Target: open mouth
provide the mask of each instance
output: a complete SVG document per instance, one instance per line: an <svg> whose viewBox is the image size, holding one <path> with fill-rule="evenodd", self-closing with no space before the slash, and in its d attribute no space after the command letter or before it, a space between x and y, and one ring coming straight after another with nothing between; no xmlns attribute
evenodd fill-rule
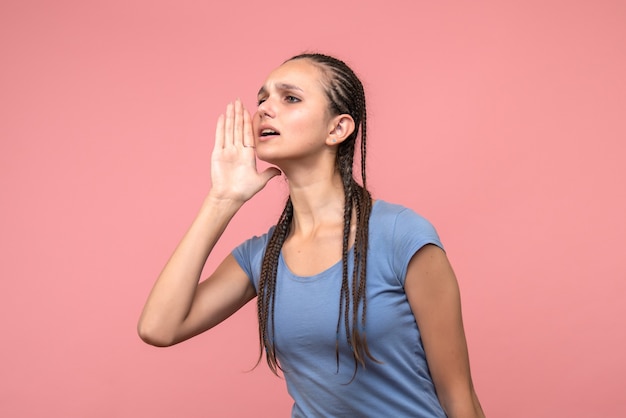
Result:
<svg viewBox="0 0 626 418"><path fill-rule="evenodd" d="M279 134L278 132L271 129L263 129L260 134L260 137L274 136Z"/></svg>

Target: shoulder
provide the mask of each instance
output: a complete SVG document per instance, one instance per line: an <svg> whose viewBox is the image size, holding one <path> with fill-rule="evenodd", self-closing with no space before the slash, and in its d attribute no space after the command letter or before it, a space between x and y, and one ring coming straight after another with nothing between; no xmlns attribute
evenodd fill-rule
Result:
<svg viewBox="0 0 626 418"><path fill-rule="evenodd" d="M260 235L255 235L251 237L244 241L235 248L233 252L242 253L254 253L260 250L264 250L276 226L271 226L267 232Z"/></svg>
<svg viewBox="0 0 626 418"><path fill-rule="evenodd" d="M435 228L428 220L411 209L401 205L389 203L384 201L377 200L373 209L370 221L370 248L373 254L381 255L386 253L397 279L403 284L406 275L408 264L415 253L427 244L433 244L443 249L442 244Z"/></svg>
<svg viewBox="0 0 626 418"><path fill-rule="evenodd" d="M257 273L260 272L260 265L264 256L267 243L274 232L275 226L272 226L267 232L261 235L251 237L235 247L232 253L238 263L250 278L255 278Z"/></svg>
<svg viewBox="0 0 626 418"><path fill-rule="evenodd" d="M382 200L376 200L370 220L371 227L380 227L389 232L395 233L397 228L414 232L422 232L430 234L436 231L430 221L410 208L397 204L392 203Z"/></svg>

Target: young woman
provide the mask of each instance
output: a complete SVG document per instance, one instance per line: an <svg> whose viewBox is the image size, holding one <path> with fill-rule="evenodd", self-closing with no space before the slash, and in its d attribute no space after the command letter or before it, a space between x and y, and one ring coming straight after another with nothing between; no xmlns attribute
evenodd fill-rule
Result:
<svg viewBox="0 0 626 418"><path fill-rule="evenodd" d="M294 402L293 417L484 417L472 384L457 282L433 226L413 211L381 200L373 201L366 187L366 108L362 83L342 61L320 54L303 54L290 59L271 73L258 93L258 108L252 118L239 101L227 106L226 113L218 118L211 168L212 186L197 216L157 280L143 310L138 327L142 340L157 346L173 345L212 328L257 296L260 342L272 371L282 370ZM208 256L234 214L272 179L283 172L289 183L289 197L278 223L262 236L249 239L234 250L205 281L198 282ZM354 178L352 170L356 141L360 136L361 186ZM258 173L255 157L277 166Z"/></svg>

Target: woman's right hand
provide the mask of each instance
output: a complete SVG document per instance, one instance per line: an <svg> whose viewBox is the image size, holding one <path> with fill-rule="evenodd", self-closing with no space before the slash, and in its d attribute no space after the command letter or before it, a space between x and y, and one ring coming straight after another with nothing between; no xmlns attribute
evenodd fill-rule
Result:
<svg viewBox="0 0 626 418"><path fill-rule="evenodd" d="M218 117L215 146L211 158L211 173L212 187L198 214L159 276L147 300L138 324L138 333L144 341L157 346L167 346L178 343L213 327L228 317L256 295L255 290L248 277L232 255L228 255L208 279L199 282L206 261L230 221L242 204L263 188L272 177L281 174L277 168L270 168L260 173L256 169L255 145L250 115L239 102L227 106L226 115Z"/></svg>
<svg viewBox="0 0 626 418"><path fill-rule="evenodd" d="M209 196L219 200L229 200L243 203L248 200L263 188L271 178L281 174L279 169L271 167L259 173L256 166L255 142L250 115L239 99L233 103L228 104L225 116L221 114L217 121L215 144L211 159L211 176L212 186Z"/></svg>

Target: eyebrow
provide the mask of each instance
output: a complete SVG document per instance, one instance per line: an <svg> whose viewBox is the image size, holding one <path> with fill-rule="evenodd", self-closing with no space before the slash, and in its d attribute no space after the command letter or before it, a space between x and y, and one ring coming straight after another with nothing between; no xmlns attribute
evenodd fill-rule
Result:
<svg viewBox="0 0 626 418"><path fill-rule="evenodd" d="M303 90L299 87L295 85L286 83L278 83L275 85L278 90L285 90L298 91L303 92ZM256 96L260 96L267 93L267 90L264 85L263 87L261 87Z"/></svg>

